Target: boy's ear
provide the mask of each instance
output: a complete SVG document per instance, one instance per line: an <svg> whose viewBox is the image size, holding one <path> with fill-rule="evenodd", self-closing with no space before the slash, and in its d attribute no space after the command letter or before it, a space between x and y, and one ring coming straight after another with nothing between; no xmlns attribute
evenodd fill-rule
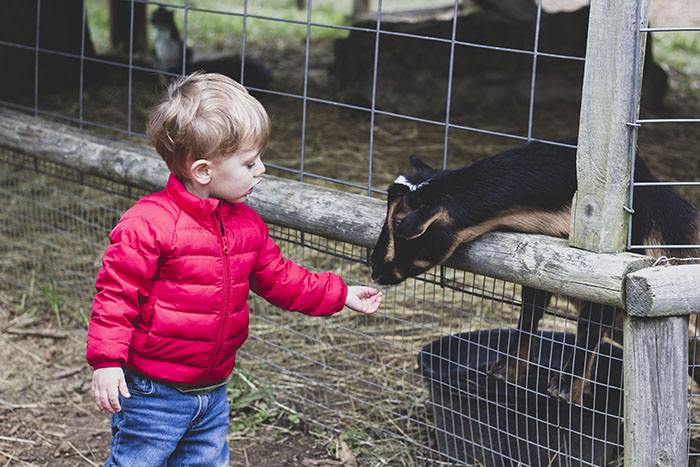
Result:
<svg viewBox="0 0 700 467"><path fill-rule="evenodd" d="M207 160L203 159L199 159L193 163L190 167L190 175L192 180L202 185L206 185L211 182L211 162Z"/></svg>

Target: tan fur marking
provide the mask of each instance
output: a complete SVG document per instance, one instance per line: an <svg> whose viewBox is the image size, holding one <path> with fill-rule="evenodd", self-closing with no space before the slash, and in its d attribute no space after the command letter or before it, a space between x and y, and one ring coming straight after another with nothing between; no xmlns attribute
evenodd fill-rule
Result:
<svg viewBox="0 0 700 467"><path fill-rule="evenodd" d="M426 260L415 260L413 263L414 266L418 268L429 268L433 266L434 265L430 262Z"/></svg>
<svg viewBox="0 0 700 467"><path fill-rule="evenodd" d="M388 235L387 248L384 260L387 263L393 261L395 254L394 240L393 236L394 214L399 203L400 199L396 198L388 207L388 210L386 220L386 224L388 231Z"/></svg>
<svg viewBox="0 0 700 467"><path fill-rule="evenodd" d="M560 211L548 211L517 207L504 211L482 223L459 231L452 245L443 259L443 261L449 257L460 244L470 242L482 235L489 232L499 230L506 230L527 233L548 235L563 238L568 236L570 224L570 205Z"/></svg>
<svg viewBox="0 0 700 467"><path fill-rule="evenodd" d="M448 213L444 209L440 209L432 216L423 223L420 228L419 232L412 236L407 238L409 240L414 239L424 234L427 229L434 223L437 222L444 225L449 225L453 223L453 220Z"/></svg>

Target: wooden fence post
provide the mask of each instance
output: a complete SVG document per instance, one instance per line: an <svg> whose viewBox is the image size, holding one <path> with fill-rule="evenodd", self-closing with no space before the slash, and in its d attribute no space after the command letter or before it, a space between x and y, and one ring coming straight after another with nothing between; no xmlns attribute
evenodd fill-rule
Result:
<svg viewBox="0 0 700 467"><path fill-rule="evenodd" d="M578 190L572 203L571 228L569 242L571 246L599 253L621 252L626 248L628 215L624 208L629 201L630 168L636 133L629 124L637 120L646 36L638 34L638 29L647 25L649 0L592 0L590 14L580 120L577 160ZM687 379L687 342L687 317L640 318L626 314L624 325L624 406L625 428L624 460L626 466L671 465L676 466L687 465L687 411L686 407ZM678 428L669 431L670 426Z"/></svg>
<svg viewBox="0 0 700 467"><path fill-rule="evenodd" d="M700 279L700 264L667 267L654 267L643 269L627 275L625 289L627 300L627 316L625 324L625 355L624 360L625 382L625 465L655 465L684 467L688 465L687 437L688 433L687 382L688 358L688 315L700 311L700 290L696 287ZM697 342L693 342L694 354Z"/></svg>
<svg viewBox="0 0 700 467"><path fill-rule="evenodd" d="M570 244L575 247L602 253L623 251L626 247L627 213L624 209L629 197L630 167L630 152L634 144L634 134L628 123L633 121L637 113L638 96L634 96L633 86L636 73L641 78L643 60L635 64L636 47L640 47L640 56L643 57L643 44L636 45L636 29L637 3L641 2L642 18L646 21L649 0L623 0L617 1L593 0L591 3L579 130L577 161L578 190L573 203L571 222Z"/></svg>

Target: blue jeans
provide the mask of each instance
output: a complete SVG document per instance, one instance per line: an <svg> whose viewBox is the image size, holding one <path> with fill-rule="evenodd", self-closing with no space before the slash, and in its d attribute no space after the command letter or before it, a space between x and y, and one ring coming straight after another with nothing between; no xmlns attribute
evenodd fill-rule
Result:
<svg viewBox="0 0 700 467"><path fill-rule="evenodd" d="M111 423L112 439L110 456L104 466L122 466L126 467L191 466L213 467L228 466L229 450L226 440L229 422L229 409L225 385L206 395L190 395L181 393L173 387L124 371L131 398L118 397L122 410L112 415Z"/></svg>

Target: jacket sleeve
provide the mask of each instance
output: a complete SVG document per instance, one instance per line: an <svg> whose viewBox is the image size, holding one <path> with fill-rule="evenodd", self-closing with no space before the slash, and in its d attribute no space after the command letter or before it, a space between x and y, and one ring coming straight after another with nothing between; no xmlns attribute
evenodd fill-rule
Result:
<svg viewBox="0 0 700 467"><path fill-rule="evenodd" d="M91 317L88 328L86 358L94 369L119 366L128 359L128 353L135 322L139 316L139 305L141 300L150 295L152 280L157 271L160 253L156 232L144 219L130 218L119 223L110 235L110 243L103 256L102 267L97 274L96 285L97 291L93 304Z"/></svg>
<svg viewBox="0 0 700 467"><path fill-rule="evenodd" d="M254 272L250 277L251 289L274 305L287 310L300 312L313 316L322 316L334 314L344 307L347 296L347 287L340 276L329 272L312 273L290 260L283 258L279 246L269 237L266 225L264 229L265 237Z"/></svg>

